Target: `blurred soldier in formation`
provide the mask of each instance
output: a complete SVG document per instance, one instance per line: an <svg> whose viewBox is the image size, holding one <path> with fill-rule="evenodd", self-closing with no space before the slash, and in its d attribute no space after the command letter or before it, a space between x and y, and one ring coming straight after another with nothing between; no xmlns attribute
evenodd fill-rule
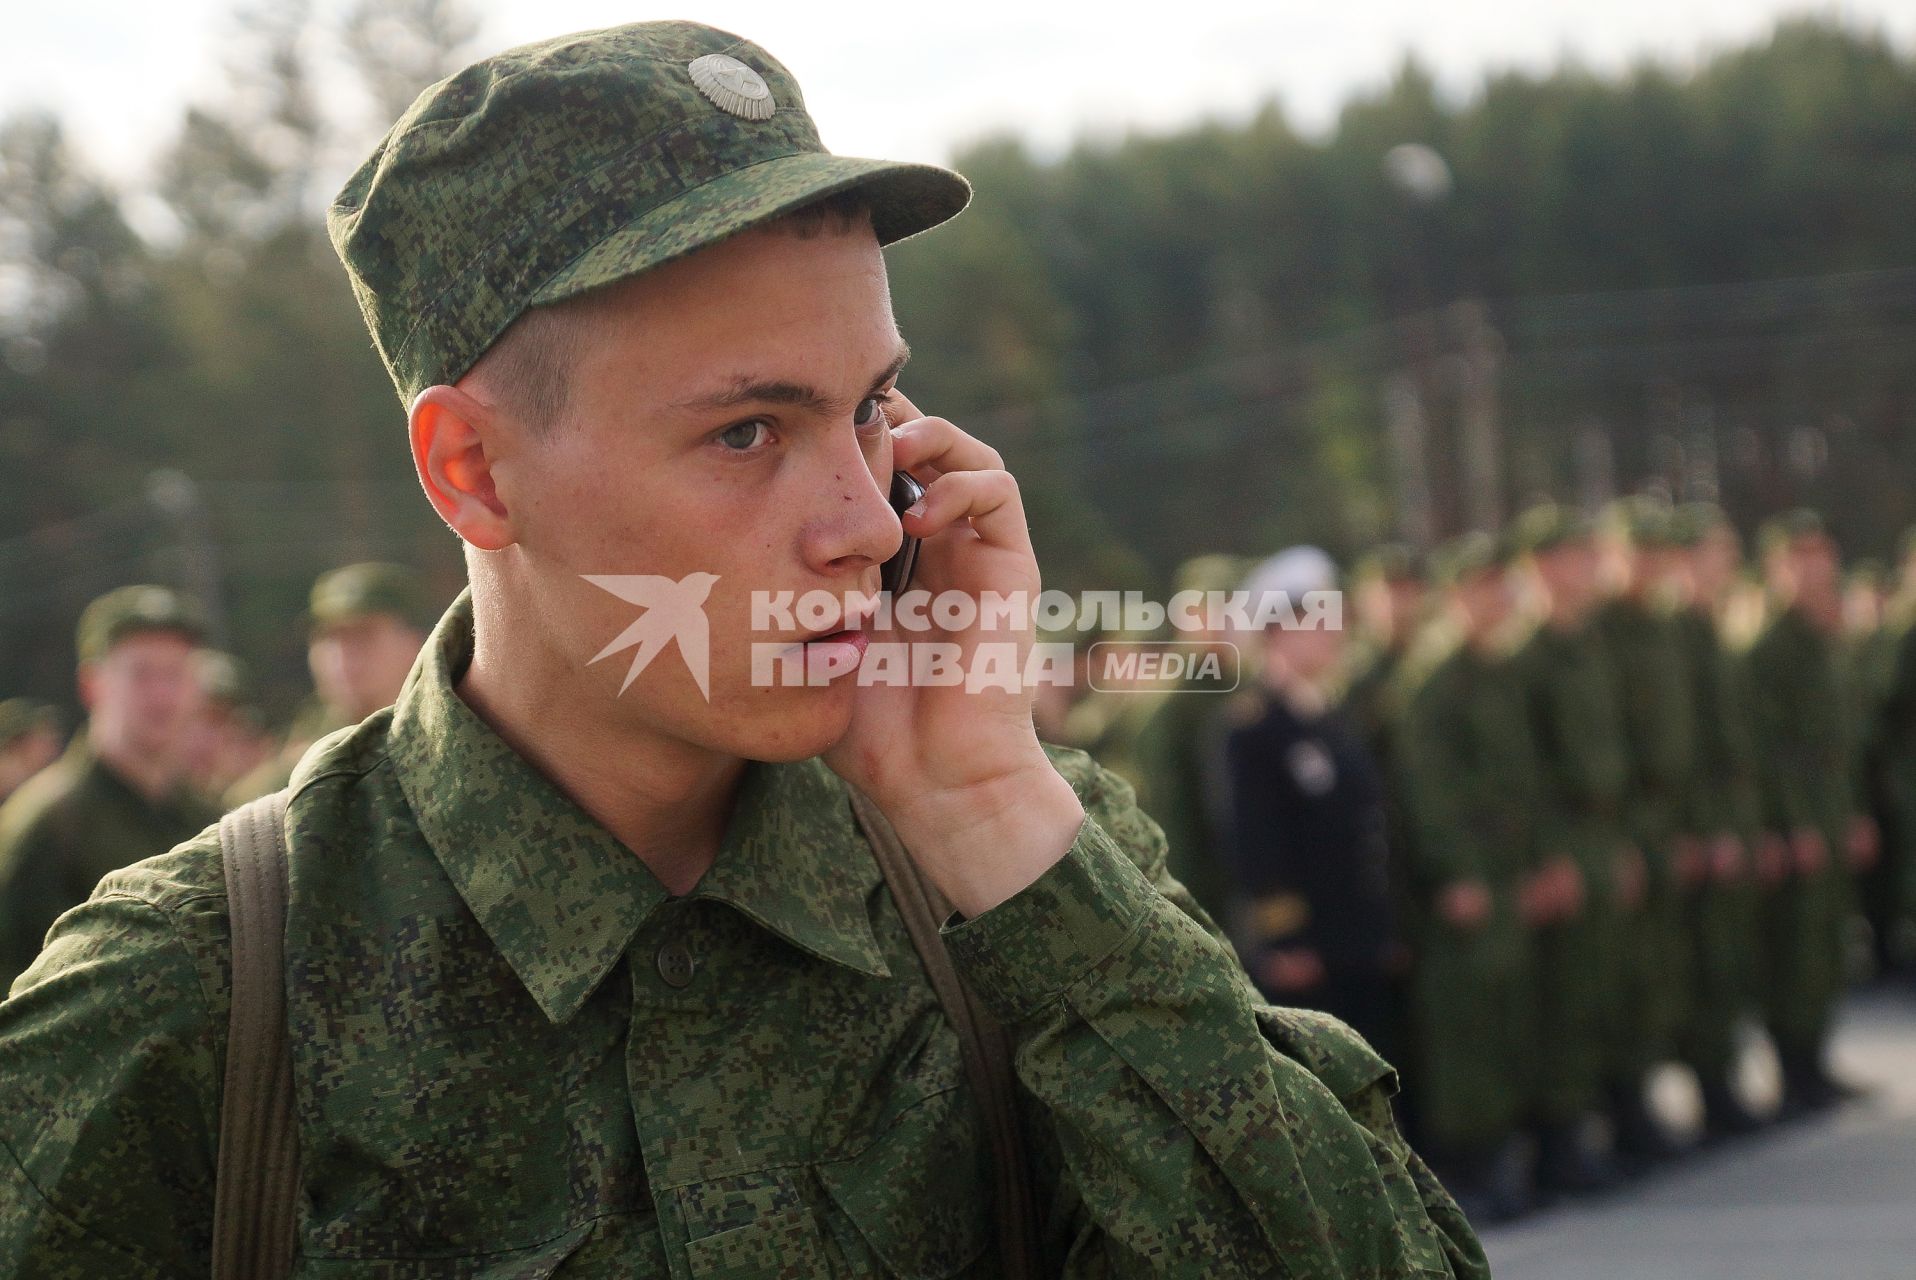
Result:
<svg viewBox="0 0 1916 1280"><path fill-rule="evenodd" d="M1617 675L1591 619L1599 600L1595 530L1587 518L1547 505L1525 512L1516 525L1517 541L1526 554L1541 618L1519 654L1518 665L1540 777L1539 836L1532 880L1538 1031L1534 1117L1537 1124L1539 1185L1548 1192L1596 1190L1614 1180L1614 1170L1587 1148L1587 1118L1605 1106L1606 1085L1637 1086L1641 1064L1620 1049L1631 1029L1620 999L1619 975L1628 960L1622 949L1639 925L1645 890L1645 862L1623 825L1628 770Z"/></svg>
<svg viewBox="0 0 1916 1280"><path fill-rule="evenodd" d="M1355 645L1347 663L1350 673L1344 700L1378 763L1388 769L1391 728L1398 716L1397 696L1401 690L1400 672L1422 625L1427 595L1423 561L1412 549L1401 544L1388 544L1360 560L1353 574L1356 621Z"/></svg>
<svg viewBox="0 0 1916 1280"><path fill-rule="evenodd" d="M1877 832L1856 798L1850 756L1853 743L1839 669L1842 622L1837 549L1814 512L1798 511L1773 521L1763 532L1764 573L1773 597L1771 618L1749 653L1750 683L1759 755L1759 790L1766 828L1787 842L1788 871L1764 901L1766 1015L1782 1066L1786 1114L1816 1110L1840 1100L1847 1090L1829 1075L1825 1056L1834 1010L1846 979L1846 923L1853 899L1849 872L1866 870L1876 855Z"/></svg>
<svg viewBox="0 0 1916 1280"><path fill-rule="evenodd" d="M1754 890L1757 852L1763 840L1758 813L1755 748L1743 675L1725 640L1720 621L1742 554L1735 533L1717 508L1699 503L1678 511L1672 521L1674 550L1665 566L1665 581L1680 601L1676 618L1694 714L1694 767L1683 826L1701 842L1682 904L1694 982L1690 1016L1677 1041L1681 1057L1697 1076L1703 1101L1706 1137L1732 1137L1760 1127L1733 1087L1740 1025L1754 998Z"/></svg>
<svg viewBox="0 0 1916 1280"><path fill-rule="evenodd" d="M11 698L0 702L0 803L4 802L29 778L52 763L62 751L59 717L55 709L24 698Z"/></svg>
<svg viewBox="0 0 1916 1280"><path fill-rule="evenodd" d="M1867 561L1856 564L1848 573L1842 587L1843 636L1839 666L1847 697L1856 799L1883 834L1896 827L1888 755L1890 701L1895 684L1903 631L1891 608L1889 584L1879 562ZM1876 863L1857 877L1857 908L1868 925L1876 966L1885 971L1899 967L1905 909L1901 881L1907 873L1904 859L1885 834Z"/></svg>
<svg viewBox="0 0 1916 1280"><path fill-rule="evenodd" d="M1618 1031L1611 1103L1617 1155L1637 1166L1674 1155L1677 1146L1648 1108L1645 1087L1650 1067L1673 1054L1691 1011L1692 962L1683 914L1684 898L1701 877L1701 845L1687 826L1690 789L1694 784L1696 716L1681 638L1662 563L1672 548L1669 509L1647 498L1619 503L1605 524L1608 575L1615 593L1596 613L1594 622L1614 671L1618 672L1626 770L1624 817L1626 833L1645 859L1646 881L1642 909L1624 918L1621 930L1619 993L1627 1024Z"/></svg>
<svg viewBox="0 0 1916 1280"><path fill-rule="evenodd" d="M0 808L0 989L30 964L40 949L47 930L61 913L85 900L101 877L125 865L163 852L198 833L218 815L190 795L184 745L202 699L196 653L205 628L197 607L165 586L122 587L90 603L78 624L78 693L89 718L61 758L22 785Z"/></svg>
<svg viewBox="0 0 1916 1280"><path fill-rule="evenodd" d="M1234 704L1238 714L1225 746L1236 884L1246 898L1239 943L1252 976L1272 1003L1319 1009L1342 1018L1393 1061L1396 1054L1390 979L1399 951L1392 929L1383 783L1355 722L1332 698L1346 639L1341 620L1309 619L1314 625L1267 624L1259 638L1259 687ZM1253 615L1276 592L1297 606L1310 593L1336 590L1335 565L1316 547L1294 547L1259 565L1246 583Z"/></svg>
<svg viewBox="0 0 1916 1280"><path fill-rule="evenodd" d="M1385 544L1359 560L1353 574L1354 589L1348 602L1355 609L1354 643L1348 657L1344 703L1380 776L1388 782L1396 776L1396 734L1402 718L1405 667L1424 624L1429 595L1425 559L1407 544ZM1392 916L1400 927L1415 914L1408 899L1411 832L1398 786L1386 785L1384 798ZM1392 975L1393 1032L1402 1059L1413 1060L1415 1025L1411 1012L1414 1002L1407 959ZM1418 1123L1412 1092L1402 1096L1406 1128L1415 1132Z"/></svg>
<svg viewBox="0 0 1916 1280"><path fill-rule="evenodd" d="M318 577L310 593L308 661L315 691L297 714L278 755L227 789L226 804L231 807L285 786L295 763L309 746L328 733L358 722L394 702L436 616L414 571L392 563L363 562L332 570Z"/></svg>
<svg viewBox="0 0 1916 1280"><path fill-rule="evenodd" d="M1220 786L1224 696L1238 660L1226 635L1208 627L1197 632L1174 631L1171 638L1187 655L1216 650L1226 659L1223 686L1192 664L1175 684L1164 690L1126 695L1141 702L1128 755L1135 761L1138 802L1163 828L1168 842L1168 868L1216 922L1228 919L1229 886L1219 818L1223 802ZM1236 557L1206 554L1186 562L1177 573L1174 591L1224 595L1235 587L1243 569Z"/></svg>
<svg viewBox="0 0 1916 1280"><path fill-rule="evenodd" d="M231 653L208 649L199 653L198 671L203 693L201 711L187 737L188 775L194 788L212 804L219 804L225 792L242 777L267 763L276 751L274 736L267 730L249 674L242 663Z"/></svg>
<svg viewBox="0 0 1916 1280"><path fill-rule="evenodd" d="M1886 970L1907 972L1916 965L1916 529L1904 534L1895 588L1885 601L1883 627L1892 655L1888 661L1889 679L1869 739L1870 769L1882 837L1882 850L1871 897L1879 960Z"/></svg>
<svg viewBox="0 0 1916 1280"><path fill-rule="evenodd" d="M1433 569L1445 585L1445 635L1406 665L1409 693L1395 761L1411 822L1416 1065L1410 1077L1431 1158L1467 1208L1489 1220L1507 1219L1529 1208L1529 1171L1518 1128L1530 1110L1535 1017L1529 914L1546 898L1531 887L1540 785L1520 682L1513 673L1512 592L1501 550L1490 536L1475 532L1444 546Z"/></svg>

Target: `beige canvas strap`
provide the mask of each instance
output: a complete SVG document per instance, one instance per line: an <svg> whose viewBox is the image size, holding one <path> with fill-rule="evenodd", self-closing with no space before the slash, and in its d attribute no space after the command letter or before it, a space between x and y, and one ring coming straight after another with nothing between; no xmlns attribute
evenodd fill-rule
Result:
<svg viewBox="0 0 1916 1280"><path fill-rule="evenodd" d="M946 950L940 930L952 907L916 866L886 818L868 798L854 788L849 790L854 814L864 832L939 1001L957 1033L967 1076L982 1112L994 1160L996 1223L1004 1276L1011 1280L1036 1280L1041 1273L1036 1203L1019 1114L1012 1043L1000 1024L963 984Z"/></svg>
<svg viewBox="0 0 1916 1280"><path fill-rule="evenodd" d="M231 928L232 992L218 1142L211 1274L214 1280L277 1280L291 1272L297 1213L299 1171L290 1050L284 1003L283 954L288 875L285 829L288 793L282 790L248 803L221 819L220 838Z"/></svg>

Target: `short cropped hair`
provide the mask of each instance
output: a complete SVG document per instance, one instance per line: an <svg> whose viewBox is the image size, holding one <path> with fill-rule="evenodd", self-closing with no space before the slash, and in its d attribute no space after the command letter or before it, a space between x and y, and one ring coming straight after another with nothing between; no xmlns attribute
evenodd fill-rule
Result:
<svg viewBox="0 0 1916 1280"><path fill-rule="evenodd" d="M517 317L459 381L474 380L496 402L544 438L566 420L574 351L585 320L614 285L605 285L556 303L531 308ZM869 223L872 207L866 194L856 189L828 195L762 225L806 240L830 231L845 233Z"/></svg>

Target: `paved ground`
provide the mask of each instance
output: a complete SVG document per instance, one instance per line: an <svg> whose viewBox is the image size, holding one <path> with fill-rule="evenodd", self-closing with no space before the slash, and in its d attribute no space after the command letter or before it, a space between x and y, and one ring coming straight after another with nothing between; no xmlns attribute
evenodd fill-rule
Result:
<svg viewBox="0 0 1916 1280"><path fill-rule="evenodd" d="M1484 1233L1497 1280L1916 1280L1916 994L1874 992L1859 996L1847 1012L1834 1055L1844 1078L1871 1086L1871 1096L1823 1119L1793 1124L1705 1154L1603 1200L1552 1210L1520 1224Z"/></svg>

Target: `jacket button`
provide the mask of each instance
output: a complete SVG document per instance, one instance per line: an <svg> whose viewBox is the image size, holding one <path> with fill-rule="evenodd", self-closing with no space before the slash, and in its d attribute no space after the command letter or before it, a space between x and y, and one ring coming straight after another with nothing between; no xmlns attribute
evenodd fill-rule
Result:
<svg viewBox="0 0 1916 1280"><path fill-rule="evenodd" d="M682 939L674 939L666 942L659 947L655 958L658 971L662 980L668 985L675 988L684 988L693 980L697 967L697 962L689 945Z"/></svg>

